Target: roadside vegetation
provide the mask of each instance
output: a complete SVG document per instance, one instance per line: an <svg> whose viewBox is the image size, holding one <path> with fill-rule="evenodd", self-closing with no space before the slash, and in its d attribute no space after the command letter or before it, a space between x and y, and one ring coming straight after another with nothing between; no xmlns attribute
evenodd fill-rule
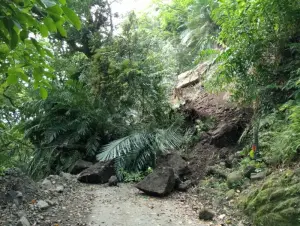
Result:
<svg viewBox="0 0 300 226"><path fill-rule="evenodd" d="M203 79L205 89L213 92L230 91L231 100L241 107L252 108L254 113L250 124L239 140L243 157L237 168L242 169L252 164L257 171L282 167L294 169L298 166L300 146L300 31L299 23L300 5L298 1L236 0L174 0L169 3L155 0L148 12L129 13L117 27L113 22L117 15L112 13L110 2L105 0L12 0L1 0L0 8L0 173L9 167L20 167L35 179L69 170L77 160L82 159L94 162L113 159L120 178L131 182L139 180L156 166L157 157L168 150L184 148L190 140L194 140L184 122L184 115L170 105L169 99L178 74L194 68L201 62L208 62L209 68ZM247 214L253 217L256 225L293 225L299 225L300 209L293 206L299 204L298 173L289 175L281 173L250 194L242 206ZM195 127L200 135L214 124L210 122L198 121ZM276 218L275 223L267 219ZM289 188L280 189L286 184Z"/></svg>

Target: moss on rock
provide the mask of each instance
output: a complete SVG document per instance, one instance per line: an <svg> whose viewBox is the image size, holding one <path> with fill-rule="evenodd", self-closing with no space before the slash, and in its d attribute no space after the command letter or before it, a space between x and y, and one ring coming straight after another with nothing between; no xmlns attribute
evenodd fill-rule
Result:
<svg viewBox="0 0 300 226"><path fill-rule="evenodd" d="M241 201L242 207L247 215L248 215L252 218L254 225L259 226L300 226L300 178L299 174L295 173L294 174L291 170L287 170L282 173L272 176L258 189L253 190L246 198Z"/></svg>

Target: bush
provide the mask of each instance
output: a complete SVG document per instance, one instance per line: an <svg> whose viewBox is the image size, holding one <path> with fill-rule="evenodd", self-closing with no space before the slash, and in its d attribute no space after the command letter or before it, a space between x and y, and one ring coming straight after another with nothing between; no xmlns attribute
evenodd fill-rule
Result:
<svg viewBox="0 0 300 226"><path fill-rule="evenodd" d="M246 214L250 216L256 226L295 226L300 225L300 189L299 191L300 183L300 178L298 174L290 170L287 170L282 173L278 175L274 175L269 178L263 185L256 189L251 192L245 199L241 200L241 205L244 210Z"/></svg>

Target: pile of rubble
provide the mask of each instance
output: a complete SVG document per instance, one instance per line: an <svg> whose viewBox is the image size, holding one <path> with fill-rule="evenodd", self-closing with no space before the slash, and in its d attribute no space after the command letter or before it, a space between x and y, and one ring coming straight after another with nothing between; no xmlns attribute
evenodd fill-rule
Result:
<svg viewBox="0 0 300 226"><path fill-rule="evenodd" d="M85 225L84 218L90 211L90 204L94 197L92 193L94 188L90 187L91 192L87 192L86 185L84 190L81 189L83 185L77 181L77 176L66 173L62 173L59 175L50 175L42 181L36 183L34 181L17 169L11 169L4 173L6 174L0 177L0 206L1 210L0 219L0 225L11 226L27 226L38 225L42 226L65 225Z"/></svg>

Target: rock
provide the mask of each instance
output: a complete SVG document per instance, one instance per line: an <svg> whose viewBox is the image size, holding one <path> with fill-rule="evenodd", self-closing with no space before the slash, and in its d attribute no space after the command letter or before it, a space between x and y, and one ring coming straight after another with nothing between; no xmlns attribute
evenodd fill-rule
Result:
<svg viewBox="0 0 300 226"><path fill-rule="evenodd" d="M99 162L86 169L79 174L78 179L80 182L98 184L102 184L107 183L110 177L114 175L115 175L114 162L112 161L109 161L105 162Z"/></svg>
<svg viewBox="0 0 300 226"><path fill-rule="evenodd" d="M219 214L218 219L223 220L225 219L226 215L224 214L221 215L220 216Z"/></svg>
<svg viewBox="0 0 300 226"><path fill-rule="evenodd" d="M23 196L22 192L18 191L16 191L16 196L18 199L22 199L23 197Z"/></svg>
<svg viewBox="0 0 300 226"><path fill-rule="evenodd" d="M250 179L253 180L261 180L265 178L266 176L266 172L262 171L263 172L255 173L251 173Z"/></svg>
<svg viewBox="0 0 300 226"><path fill-rule="evenodd" d="M52 200L47 200L47 203L51 206L53 206L57 205L57 202Z"/></svg>
<svg viewBox="0 0 300 226"><path fill-rule="evenodd" d="M171 193L174 188L175 184L175 176L173 168L169 167L164 167L156 170L152 173L150 174L135 186L140 190L149 195L160 196L165 196Z"/></svg>
<svg viewBox="0 0 300 226"><path fill-rule="evenodd" d="M43 180L42 185L43 187L47 189L51 189L52 187L52 182L48 179L47 178Z"/></svg>
<svg viewBox="0 0 300 226"><path fill-rule="evenodd" d="M25 212L21 210L22 211L18 211L17 214L18 217L21 218L26 216L26 213Z"/></svg>
<svg viewBox="0 0 300 226"><path fill-rule="evenodd" d="M218 169L218 166L210 166L212 167L208 167L206 174L207 176L211 175L216 177L218 178L227 179L227 177L225 173L220 169Z"/></svg>
<svg viewBox="0 0 300 226"><path fill-rule="evenodd" d="M22 216L18 222L17 221L17 226L30 226L30 224L26 217L24 215L23 218Z"/></svg>
<svg viewBox="0 0 300 226"><path fill-rule="evenodd" d="M215 215L212 211L207 209L204 209L200 211L199 214L199 219L202 220L209 221L213 220L213 219Z"/></svg>
<svg viewBox="0 0 300 226"><path fill-rule="evenodd" d="M175 175L175 184L174 188L176 188L177 189L182 182L180 178L176 173Z"/></svg>
<svg viewBox="0 0 300 226"><path fill-rule="evenodd" d="M72 175L69 173L61 172L60 175L61 177L68 181L72 180Z"/></svg>
<svg viewBox="0 0 300 226"><path fill-rule="evenodd" d="M177 89L182 88L183 88L197 84L199 81L200 76L205 72L208 67L209 63L205 62L198 65L197 68L189 71L187 71L179 75L178 76L178 83L176 86Z"/></svg>
<svg viewBox="0 0 300 226"><path fill-rule="evenodd" d="M112 176L109 178L108 185L111 186L117 186L118 182L118 178L116 176Z"/></svg>
<svg viewBox="0 0 300 226"><path fill-rule="evenodd" d="M93 163L86 161L82 160L78 160L74 165L71 170L70 173L73 174L78 174L85 170L86 169L92 166L93 164Z"/></svg>
<svg viewBox="0 0 300 226"><path fill-rule="evenodd" d="M175 174L179 176L181 178L186 175L190 173L190 170L186 161L177 153L170 153L164 156L163 157L162 164L159 164L165 167L168 167L173 168Z"/></svg>
<svg viewBox="0 0 300 226"><path fill-rule="evenodd" d="M244 170L244 176L250 179L251 178L251 174L255 172L256 168L253 166L247 166Z"/></svg>
<svg viewBox="0 0 300 226"><path fill-rule="evenodd" d="M232 167L237 165L239 161L235 154L233 154L229 156L228 157L225 161L225 166L228 168L232 168Z"/></svg>
<svg viewBox="0 0 300 226"><path fill-rule="evenodd" d="M56 187L56 191L59 193L62 193L64 190L64 186L60 185Z"/></svg>
<svg viewBox="0 0 300 226"><path fill-rule="evenodd" d="M229 190L226 194L226 199L229 200L233 199L235 197L235 193L236 194L234 189Z"/></svg>
<svg viewBox="0 0 300 226"><path fill-rule="evenodd" d="M230 121L232 122L223 123L218 126L216 130L214 130L211 134L211 144L215 145L217 147L221 148L230 146L236 144L236 143L240 137L243 131L243 128L238 121L234 122L235 121Z"/></svg>
<svg viewBox="0 0 300 226"><path fill-rule="evenodd" d="M219 154L219 158L222 159L226 159L230 154L230 149L225 147L224 146L221 150L220 148Z"/></svg>
<svg viewBox="0 0 300 226"><path fill-rule="evenodd" d="M186 180L188 181L185 181L179 184L177 188L177 190L182 191L187 191L192 185L192 181L190 180Z"/></svg>
<svg viewBox="0 0 300 226"><path fill-rule="evenodd" d="M37 207L41 210L45 210L49 208L49 204L45 201L41 200L39 200L36 205L37 205Z"/></svg>
<svg viewBox="0 0 300 226"><path fill-rule="evenodd" d="M242 173L238 171L237 171L230 173L227 177L227 184L230 189L236 188L241 186L243 182L243 178L244 178Z"/></svg>

